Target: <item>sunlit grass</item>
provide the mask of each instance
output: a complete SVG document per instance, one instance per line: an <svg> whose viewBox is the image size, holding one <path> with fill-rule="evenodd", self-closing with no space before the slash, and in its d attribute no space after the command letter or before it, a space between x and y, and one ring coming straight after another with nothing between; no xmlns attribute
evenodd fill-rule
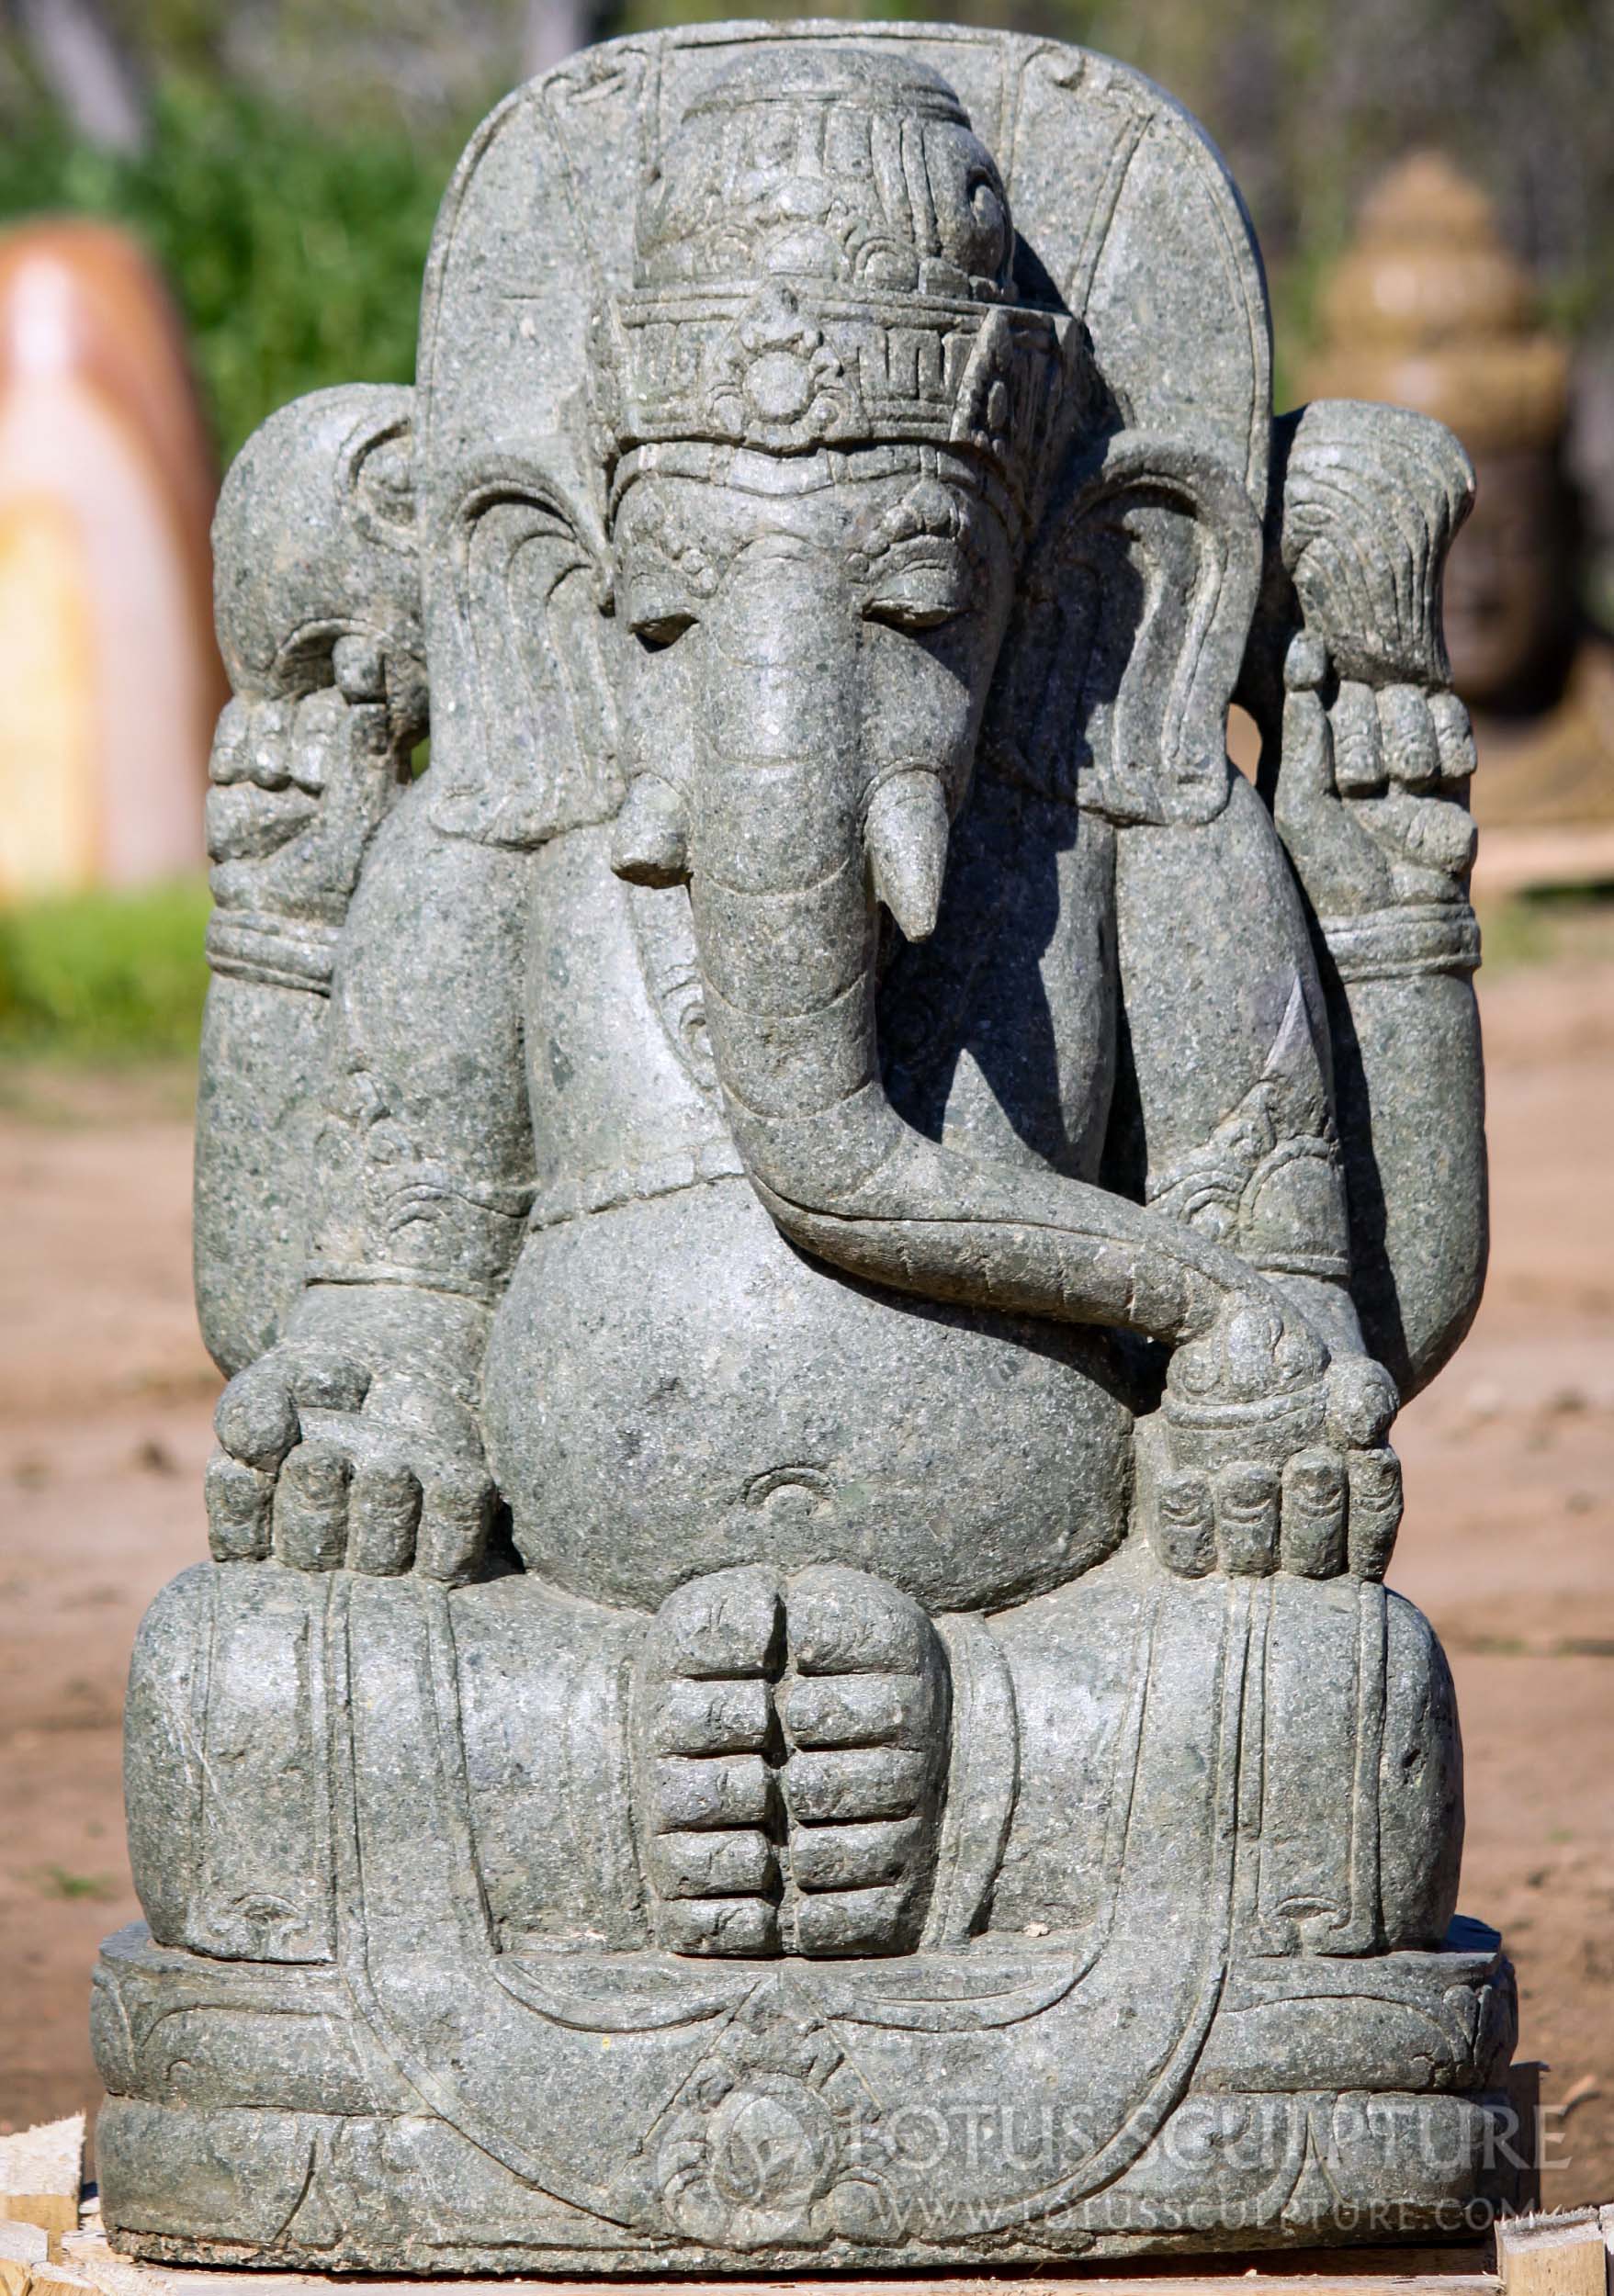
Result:
<svg viewBox="0 0 1614 2296"><path fill-rule="evenodd" d="M129 893L96 892L29 903L0 911L0 1056L107 1061L164 1059L194 1051L208 978L203 948L209 899L205 878L198 877Z"/></svg>

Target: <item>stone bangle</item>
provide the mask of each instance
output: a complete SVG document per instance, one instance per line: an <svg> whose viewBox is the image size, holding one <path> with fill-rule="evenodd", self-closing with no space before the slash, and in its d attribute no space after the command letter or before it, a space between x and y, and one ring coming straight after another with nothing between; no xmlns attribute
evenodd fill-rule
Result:
<svg viewBox="0 0 1614 2296"><path fill-rule="evenodd" d="M1466 902L1425 904L1380 910L1351 917L1323 917L1318 920L1321 936L1341 980L1350 982L1408 977L1437 974L1471 974L1480 962L1480 929L1472 907Z"/></svg>
<svg viewBox="0 0 1614 2296"><path fill-rule="evenodd" d="M316 921L264 914L215 910L209 923L206 946L209 964L215 974L328 996L341 929Z"/></svg>

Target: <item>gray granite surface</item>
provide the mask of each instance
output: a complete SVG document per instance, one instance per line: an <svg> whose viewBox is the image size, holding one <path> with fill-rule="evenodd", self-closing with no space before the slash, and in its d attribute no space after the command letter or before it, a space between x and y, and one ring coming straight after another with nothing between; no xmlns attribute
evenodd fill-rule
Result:
<svg viewBox="0 0 1614 2296"><path fill-rule="evenodd" d="M160 1595L141 1633L129 1691L128 1810L145 1924L108 1941L96 1984L102 2195L114 2242L146 2258L403 2272L859 2270L1472 2233L1518 2185L1504 2079L1515 2032L1511 1974L1492 1932L1456 1922L1462 1760L1449 1671L1428 1624L1383 1583L1402 1508L1391 1421L1462 1341L1482 1286L1486 1218L1465 715L1449 689L1439 577L1473 489L1462 450L1429 420L1340 401L1273 422L1264 280L1239 199L1198 128L1142 78L1076 49L987 31L713 27L609 43L514 94L479 131L446 199L426 277L416 388L323 392L279 412L243 451L219 513L220 625L236 695L220 726L209 816L216 897L198 1141L197 1294L226 1388L208 1487L211 1555ZM1226 762L1235 693L1262 726L1259 788Z"/></svg>

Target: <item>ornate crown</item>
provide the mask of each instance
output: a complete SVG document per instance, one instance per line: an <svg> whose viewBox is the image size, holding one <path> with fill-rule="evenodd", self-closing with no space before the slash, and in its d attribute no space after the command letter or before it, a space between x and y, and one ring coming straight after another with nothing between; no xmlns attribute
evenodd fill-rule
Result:
<svg viewBox="0 0 1614 2296"><path fill-rule="evenodd" d="M1065 319L1012 301L1013 231L999 174L946 84L921 66L853 50L807 49L781 62L776 48L726 73L686 113L647 190L638 221L635 284L597 314L592 364L595 407L612 460L639 445L708 440L783 454L905 441L953 447L984 458L1021 501L1039 465L1060 396Z"/></svg>

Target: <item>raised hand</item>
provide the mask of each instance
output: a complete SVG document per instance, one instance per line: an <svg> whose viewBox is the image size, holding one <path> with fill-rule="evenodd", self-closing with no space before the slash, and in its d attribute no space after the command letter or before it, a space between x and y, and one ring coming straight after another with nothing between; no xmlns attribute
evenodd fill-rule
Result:
<svg viewBox="0 0 1614 2296"><path fill-rule="evenodd" d="M360 637L340 639L333 653L335 682L297 698L237 698L220 716L211 758L207 824L214 900L221 911L258 912L333 926L344 917L367 843L397 793L403 767L395 737L394 714L386 702L386 670L375 648Z"/></svg>
<svg viewBox="0 0 1614 2296"><path fill-rule="evenodd" d="M1466 710L1450 689L1401 682L1379 684L1336 675L1327 649L1316 635L1303 630L1291 640L1285 658L1281 755L1273 794L1274 817L1315 913L1321 919L1341 919L1409 904L1462 900L1476 833L1466 803L1475 754Z"/></svg>

